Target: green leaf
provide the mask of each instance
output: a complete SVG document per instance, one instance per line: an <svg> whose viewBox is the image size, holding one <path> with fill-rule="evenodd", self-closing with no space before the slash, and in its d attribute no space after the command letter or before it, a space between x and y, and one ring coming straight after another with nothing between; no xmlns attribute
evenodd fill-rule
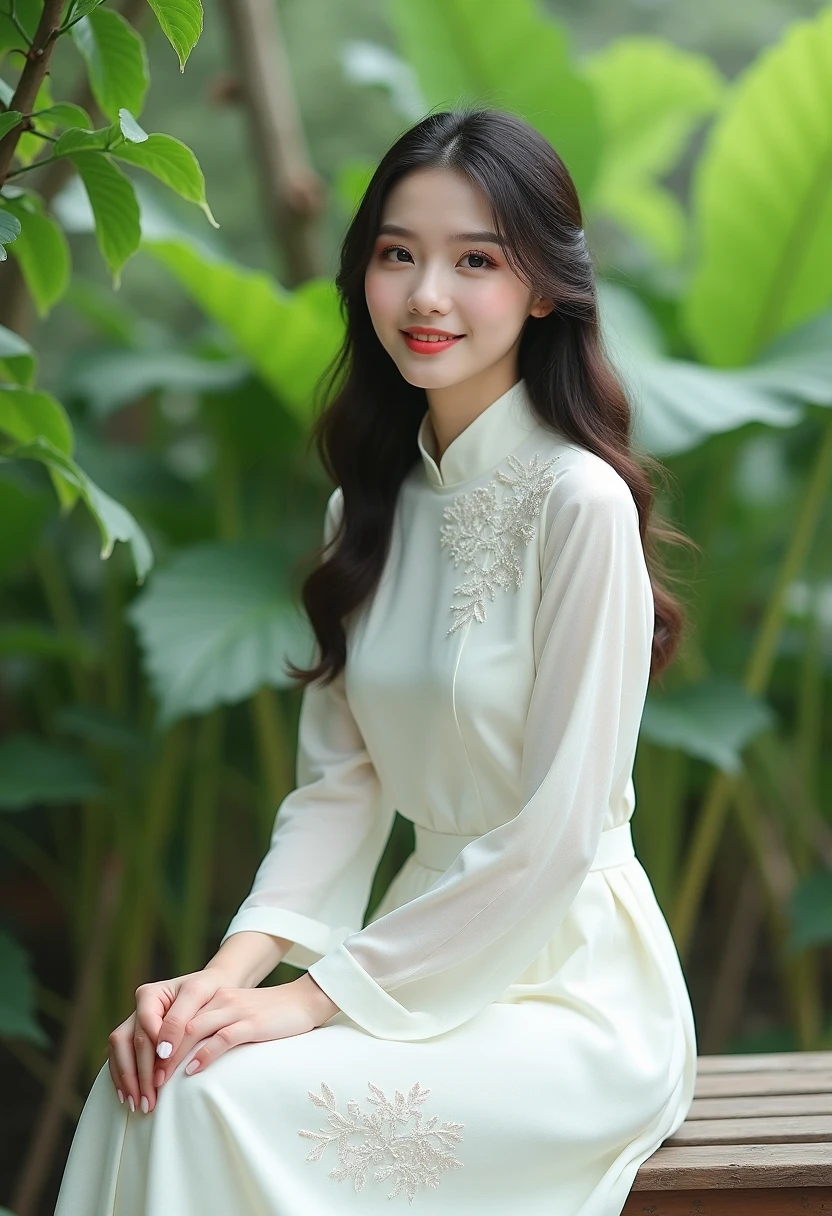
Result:
<svg viewBox="0 0 832 1216"><path fill-rule="evenodd" d="M166 37L177 54L182 72L189 56L200 36L203 26L203 12L200 0L148 0Z"/></svg>
<svg viewBox="0 0 832 1216"><path fill-rule="evenodd" d="M16 0L16 14L31 41L33 37L42 12L42 0ZM22 47L22 38L9 16L10 9L8 0L0 7L0 59L5 49ZM9 103L3 99L5 104Z"/></svg>
<svg viewBox="0 0 832 1216"><path fill-rule="evenodd" d="M20 111L10 110L0 114L0 139L4 136L21 122L23 115Z"/></svg>
<svg viewBox="0 0 832 1216"><path fill-rule="evenodd" d="M52 628L29 622L0 626L0 656L13 655L24 655L30 657L68 659L88 663L92 660L94 653L88 640L76 634L62 633Z"/></svg>
<svg viewBox="0 0 832 1216"><path fill-rule="evenodd" d="M814 20L794 23L779 44L765 52L740 78L721 117L712 130L696 170L694 185L695 217L700 253L684 305L686 330L699 355L709 363L725 366L746 364L774 338L827 308L832 300L832 172L832 9L825 6Z"/></svg>
<svg viewBox="0 0 832 1216"><path fill-rule="evenodd" d="M633 438L637 445L657 457L668 457L691 449L713 436L753 423L779 427L796 425L803 414L783 385L756 379L754 369L714 369L693 362L665 357L661 337L645 309L633 294L616 285L600 283L599 299L605 343L611 360L628 391L634 410Z"/></svg>
<svg viewBox="0 0 832 1216"><path fill-rule="evenodd" d="M68 747L56 745L27 734L17 734L0 741L0 810L17 811L41 804L55 805L77 802L99 796L103 791L100 781L82 753Z"/></svg>
<svg viewBox="0 0 832 1216"><path fill-rule="evenodd" d="M132 184L105 153L79 152L72 156L88 195L95 220L96 235L99 247L112 273L115 287L119 285L121 268L137 249L141 240L140 211Z"/></svg>
<svg viewBox="0 0 832 1216"><path fill-rule="evenodd" d="M64 302L114 343L132 345L137 341L143 322L121 296L115 296L109 287L74 274Z"/></svg>
<svg viewBox="0 0 832 1216"><path fill-rule="evenodd" d="M102 537L101 558L105 559L109 557L117 540L128 542L138 582L142 582L153 561L152 551L146 535L129 511L95 484L73 460L60 451L46 439L39 437L36 441L14 449L8 454L13 458L39 461L64 478L77 489L97 523Z"/></svg>
<svg viewBox="0 0 832 1216"><path fill-rule="evenodd" d="M33 114L39 128L44 127L50 128L59 127L67 128L71 127L91 130L93 126L90 116L82 107L70 102L62 102L46 108Z"/></svg>
<svg viewBox="0 0 832 1216"><path fill-rule="evenodd" d="M55 514L55 498L47 489L11 476L15 471L10 464L4 469L0 465L0 519L4 522L0 532L0 578L14 573L21 564L29 558L48 519Z"/></svg>
<svg viewBox="0 0 832 1216"><path fill-rule="evenodd" d="M13 331L0 325L0 380L7 379L21 385L31 385L36 371L36 355L29 343Z"/></svg>
<svg viewBox="0 0 832 1216"><path fill-rule="evenodd" d="M676 165L697 125L714 111L722 99L723 81L710 59L684 51L663 39L644 37L620 38L584 62L599 101L605 140L601 171L593 199L593 210L603 213L644 240L664 261L677 261L684 250L685 215L675 196L657 182Z"/></svg>
<svg viewBox="0 0 832 1216"><path fill-rule="evenodd" d="M143 143L123 143L113 149L113 155L149 172L185 199L198 205L215 228L219 227L206 200L204 176L195 155L184 143L167 134L153 133Z"/></svg>
<svg viewBox="0 0 832 1216"><path fill-rule="evenodd" d="M791 930L787 944L788 953L797 953L806 948L826 945L832 941L832 873L828 870L818 870L801 879L792 892L789 907Z"/></svg>
<svg viewBox="0 0 832 1216"><path fill-rule="evenodd" d="M96 417L105 417L124 405L137 400L150 392L161 389L183 392L218 392L237 385L249 375L249 365L241 360L208 360L177 350L157 350L144 348L136 350L107 348L102 350L82 353L73 361L66 375L67 390L84 399Z"/></svg>
<svg viewBox="0 0 832 1216"><path fill-rule="evenodd" d="M284 290L264 273L238 266L191 239L145 236L142 246L168 268L197 304L232 336L260 375L305 426L309 422L314 392L323 371L337 352L343 331L335 288L330 278L310 280L292 293Z"/></svg>
<svg viewBox="0 0 832 1216"><path fill-rule="evenodd" d="M758 360L743 371L746 381L769 391L777 392L800 401L820 406L832 406L832 310L815 318L779 338L762 352Z"/></svg>
<svg viewBox="0 0 832 1216"><path fill-rule="evenodd" d="M48 1037L36 1021L35 982L28 954L6 930L0 928L0 1036L11 1039L24 1040L43 1048L51 1046ZM14 1216L9 1210L8 1216Z"/></svg>
<svg viewBox="0 0 832 1216"><path fill-rule="evenodd" d="M17 218L21 225L20 235L11 250L19 264L25 282L39 315L45 317L63 296L68 286L71 272L71 256L68 242L63 231L54 219L44 214L42 201L30 192L23 196L5 201L9 212Z"/></svg>
<svg viewBox="0 0 832 1216"><path fill-rule="evenodd" d="M134 115L140 115L149 83L149 73L145 44L139 35L118 12L104 8L97 8L72 28L71 35L86 63L91 87L101 110L111 121L117 121L119 108L125 107Z"/></svg>
<svg viewBox="0 0 832 1216"><path fill-rule="evenodd" d="M430 111L472 101L520 114L548 139L568 166L581 196L588 195L598 168L602 146L599 113L594 91L572 63L564 30L533 0L429 0L417 5L407 0L391 0L388 10L402 54L415 68Z"/></svg>
<svg viewBox="0 0 832 1216"><path fill-rule="evenodd" d="M20 222L0 205L0 261L6 260L7 256L5 246L18 239L21 229Z"/></svg>
<svg viewBox="0 0 832 1216"><path fill-rule="evenodd" d="M681 688L661 696L650 695L647 699L641 729L645 737L654 743L702 759L728 773L737 773L742 767L742 749L756 736L774 725L775 716L771 708L740 685L718 680Z"/></svg>
<svg viewBox="0 0 832 1216"><path fill-rule="evenodd" d="M53 156L69 156L78 151L104 151L113 140L114 136L114 125L93 130L81 128L69 128L62 133L55 143L53 149Z"/></svg>
<svg viewBox="0 0 832 1216"><path fill-rule="evenodd" d="M97 706L79 705L67 705L56 713L56 724L59 730L89 742L121 752L138 754L147 750L149 740L128 719Z"/></svg>
<svg viewBox="0 0 832 1216"><path fill-rule="evenodd" d="M82 18L90 13L100 5L105 0L76 0L70 16L71 21Z"/></svg>
<svg viewBox="0 0 832 1216"><path fill-rule="evenodd" d="M122 107L119 111L119 126L124 138L132 143L142 143L148 140L148 135L138 123L128 110Z"/></svg>
<svg viewBox="0 0 832 1216"><path fill-rule="evenodd" d="M311 640L306 620L294 605L283 570L287 564L273 547L253 542L229 544L206 543L178 553L131 605L127 613L138 633L147 674L158 700L160 724L165 726L187 714L202 713L218 705L240 702L253 694L263 683L283 689L292 685L284 670L285 657L304 663L312 659Z"/></svg>
<svg viewBox="0 0 832 1216"><path fill-rule="evenodd" d="M61 452L70 456L74 449L74 439L70 421L62 405L50 393L20 386L0 385L0 431L19 442L26 443L40 436L44 436Z"/></svg>

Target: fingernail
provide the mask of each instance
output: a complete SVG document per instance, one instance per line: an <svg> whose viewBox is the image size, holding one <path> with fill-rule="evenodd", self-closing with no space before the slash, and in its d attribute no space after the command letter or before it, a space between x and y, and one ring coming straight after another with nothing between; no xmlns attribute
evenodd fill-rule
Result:
<svg viewBox="0 0 832 1216"><path fill-rule="evenodd" d="M120 1103L124 1104L125 1098L123 1092L119 1089L118 1088L117 1092Z"/></svg>
<svg viewBox="0 0 832 1216"><path fill-rule="evenodd" d="M158 1069L154 1075L154 1084L158 1090L163 1084L165 1079L165 1074L163 1069Z"/></svg>
<svg viewBox="0 0 832 1216"><path fill-rule="evenodd" d="M190 1061L185 1070L186 1074L191 1075L199 1069L200 1065L200 1061L198 1059L194 1059Z"/></svg>
<svg viewBox="0 0 832 1216"><path fill-rule="evenodd" d="M141 1108L142 1112L146 1114L149 1113L149 1104L147 1096L142 1095L141 1100Z"/></svg>
<svg viewBox="0 0 832 1216"><path fill-rule="evenodd" d="M172 1044L167 1041L163 1041L157 1044L156 1052L160 1058L165 1059L169 1058L173 1051Z"/></svg>
<svg viewBox="0 0 832 1216"><path fill-rule="evenodd" d="M131 1112L135 1112L135 1103L132 1095L128 1095L128 1101Z"/></svg>

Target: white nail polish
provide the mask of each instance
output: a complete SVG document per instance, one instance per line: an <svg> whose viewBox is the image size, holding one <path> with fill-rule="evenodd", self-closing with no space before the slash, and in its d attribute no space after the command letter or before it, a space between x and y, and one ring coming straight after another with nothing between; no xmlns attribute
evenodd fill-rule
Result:
<svg viewBox="0 0 832 1216"><path fill-rule="evenodd" d="M149 1104L147 1096L142 1095L141 1100L141 1109L144 1114L147 1114L149 1111Z"/></svg>
<svg viewBox="0 0 832 1216"><path fill-rule="evenodd" d="M119 1089L117 1092L120 1103L124 1104L125 1098L123 1092Z"/></svg>
<svg viewBox="0 0 832 1216"><path fill-rule="evenodd" d="M135 1103L132 1095L128 1095L128 1102L131 1112L135 1112Z"/></svg>
<svg viewBox="0 0 832 1216"><path fill-rule="evenodd" d="M169 1058L173 1051L172 1044L167 1041L162 1041L157 1046L156 1051L158 1056L163 1059Z"/></svg>

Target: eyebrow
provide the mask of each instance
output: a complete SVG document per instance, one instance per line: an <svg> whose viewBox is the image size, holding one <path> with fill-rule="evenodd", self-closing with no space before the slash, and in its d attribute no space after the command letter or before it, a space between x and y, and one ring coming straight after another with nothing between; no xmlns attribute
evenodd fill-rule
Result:
<svg viewBox="0 0 832 1216"><path fill-rule="evenodd" d="M502 245L503 243L495 233L488 231L471 231L452 235L447 238L447 244L473 241L491 243ZM387 234L400 236L412 239L418 235L414 232L404 227L389 223L381 224L378 232L379 236Z"/></svg>

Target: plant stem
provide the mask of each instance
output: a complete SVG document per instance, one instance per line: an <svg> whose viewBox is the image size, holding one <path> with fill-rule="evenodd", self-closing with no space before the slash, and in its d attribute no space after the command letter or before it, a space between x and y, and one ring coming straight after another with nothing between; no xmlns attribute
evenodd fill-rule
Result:
<svg viewBox="0 0 832 1216"><path fill-rule="evenodd" d="M832 423L827 423L796 523L753 649L744 680L745 689L758 696L764 692L771 675L786 608L786 593L805 561L832 477ZM734 794L735 777L720 770L713 777L695 828L671 923L676 944L682 957L686 954L690 944L706 882L712 866L730 802Z"/></svg>
<svg viewBox="0 0 832 1216"><path fill-rule="evenodd" d="M186 868L183 900L174 943L174 964L177 975L198 969L203 965L211 889L212 863L222 756L223 708L218 707L201 719L197 727L193 774L193 782L186 837Z"/></svg>
<svg viewBox="0 0 832 1216"><path fill-rule="evenodd" d="M27 115L34 109L38 93L45 78L60 26L64 0L44 0L42 12L34 37L29 45L26 61L9 107ZM23 126L19 124L0 139L0 186L6 181L17 145L23 132Z"/></svg>
<svg viewBox="0 0 832 1216"><path fill-rule="evenodd" d="M291 762L287 748L285 727L276 699L275 690L261 685L250 701L254 721L263 787L263 807L264 827L270 832L280 802L292 786Z"/></svg>

